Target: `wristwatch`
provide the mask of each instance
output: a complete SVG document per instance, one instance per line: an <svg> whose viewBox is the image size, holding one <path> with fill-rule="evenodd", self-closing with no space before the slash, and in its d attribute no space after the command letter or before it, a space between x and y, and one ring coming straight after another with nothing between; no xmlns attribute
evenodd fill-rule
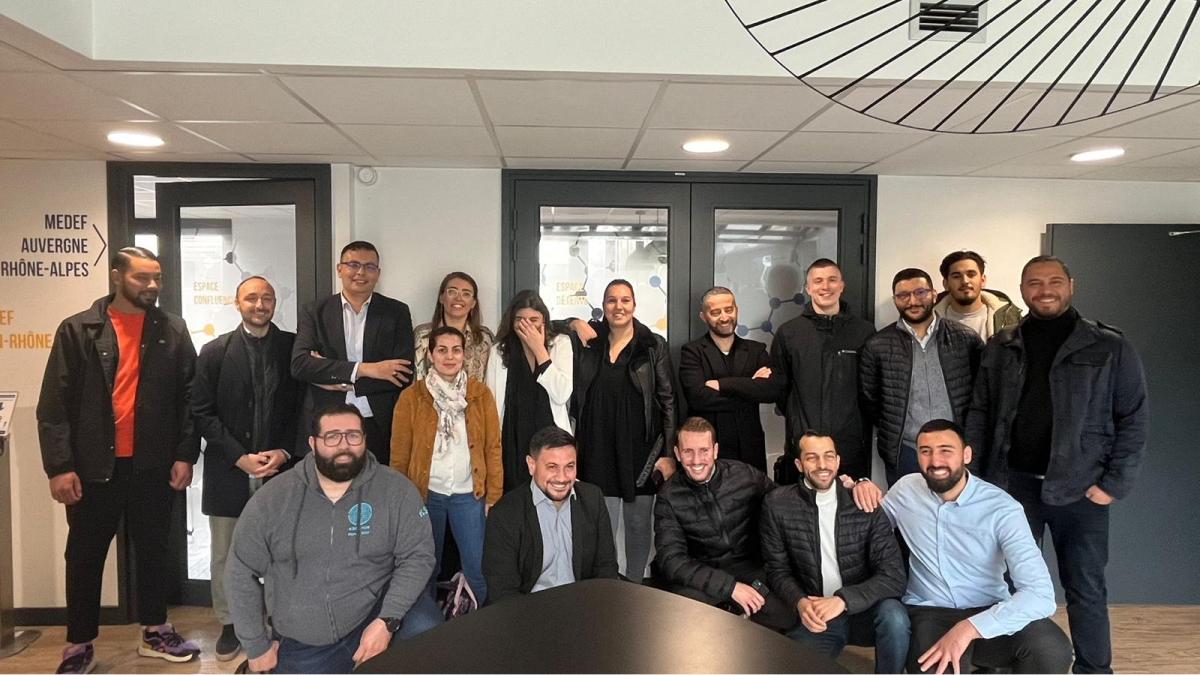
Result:
<svg viewBox="0 0 1200 675"><path fill-rule="evenodd" d="M380 617L380 618L384 623L389 633L394 634L400 629L402 620L398 618Z"/></svg>

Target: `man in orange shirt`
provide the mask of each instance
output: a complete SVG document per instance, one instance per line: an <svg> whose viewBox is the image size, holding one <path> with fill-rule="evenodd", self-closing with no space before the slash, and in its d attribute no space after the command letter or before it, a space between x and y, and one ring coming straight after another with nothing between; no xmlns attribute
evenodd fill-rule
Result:
<svg viewBox="0 0 1200 675"><path fill-rule="evenodd" d="M54 499L67 506L69 529L66 552L68 641L58 673L87 673L96 667L92 642L98 635L100 600L105 558L123 518L132 536L137 559L136 590L138 620L144 626L139 655L179 662L195 659L200 650L180 636L167 621L166 600L170 575L168 548L169 515L175 492L188 487L200 448L193 430L190 398L196 355L185 321L156 307L163 274L154 253L139 247L127 247L115 254L109 280L117 292L96 301L90 309L65 319L57 331L44 376L37 413L43 463Z"/></svg>

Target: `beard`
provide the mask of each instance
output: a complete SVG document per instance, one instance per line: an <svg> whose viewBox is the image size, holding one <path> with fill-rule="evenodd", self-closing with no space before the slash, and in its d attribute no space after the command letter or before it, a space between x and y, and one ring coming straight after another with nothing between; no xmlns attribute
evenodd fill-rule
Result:
<svg viewBox="0 0 1200 675"><path fill-rule="evenodd" d="M126 286L122 285L119 288L120 295L136 307L143 310L149 310L156 306L158 295L158 291L144 291L140 293L131 292Z"/></svg>
<svg viewBox="0 0 1200 675"><path fill-rule="evenodd" d="M921 307L922 313L916 318L911 318L908 312L911 308L906 308L902 314L904 320L911 325L914 324L920 324L929 318L933 311L933 304L931 303Z"/></svg>
<svg viewBox="0 0 1200 675"><path fill-rule="evenodd" d="M926 482L929 489L938 494L943 494L955 487L962 478L966 470L966 466L960 466L956 471L952 472L947 478L939 480L934 478L928 473L922 470L922 475Z"/></svg>
<svg viewBox="0 0 1200 675"><path fill-rule="evenodd" d="M736 322L732 322L723 325L718 323L714 324L708 324L711 332L720 337L729 337L734 335L737 326Z"/></svg>
<svg viewBox="0 0 1200 675"><path fill-rule="evenodd" d="M975 290L965 291L960 290L958 296L951 292L951 296L955 303L963 307L971 306L978 298L981 292Z"/></svg>
<svg viewBox="0 0 1200 675"><path fill-rule="evenodd" d="M340 452L332 457L326 458L314 450L316 470L330 480L341 483L353 480L362 470L366 462L366 452L355 458L352 452L346 451ZM338 464L337 460L342 454L354 458L351 462Z"/></svg>

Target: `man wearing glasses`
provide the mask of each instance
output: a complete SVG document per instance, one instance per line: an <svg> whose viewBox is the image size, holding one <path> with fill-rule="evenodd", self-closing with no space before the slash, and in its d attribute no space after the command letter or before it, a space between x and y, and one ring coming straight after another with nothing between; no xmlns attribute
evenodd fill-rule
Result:
<svg viewBox="0 0 1200 675"><path fill-rule="evenodd" d="M343 288L339 294L305 305L300 312L290 371L295 379L310 383L305 399L305 423L310 425L313 412L342 401L355 406L365 418L364 429L369 447L381 464L389 465L391 428L394 407L401 391L410 381L414 356L414 339L410 311L406 304L375 292L380 276L379 254L374 245L365 241L353 241L342 249L337 270ZM300 455L308 451L302 440L298 443Z"/></svg>
<svg viewBox="0 0 1200 675"><path fill-rule="evenodd" d="M340 403L316 413L308 443L312 451L298 465L256 491L239 518L226 567L225 581L236 634L249 659L249 671L285 673L345 673L388 648L394 635L406 640L444 621L427 589L435 560L431 526L420 493L406 477L377 462L368 450L363 417L356 406ZM275 635L268 633L263 621L264 610L271 616Z"/></svg>
<svg viewBox="0 0 1200 675"><path fill-rule="evenodd" d="M886 477L889 486L905 475L918 472L916 437L922 425L933 419L948 419L963 424L971 397L974 374L978 365L983 342L974 331L958 323L939 318L934 311L935 295L931 278L924 270L909 268L897 273L893 280L893 301L901 317L896 323L885 327L868 339L862 350L859 366L859 397L864 414L877 428L878 450L885 463Z"/></svg>

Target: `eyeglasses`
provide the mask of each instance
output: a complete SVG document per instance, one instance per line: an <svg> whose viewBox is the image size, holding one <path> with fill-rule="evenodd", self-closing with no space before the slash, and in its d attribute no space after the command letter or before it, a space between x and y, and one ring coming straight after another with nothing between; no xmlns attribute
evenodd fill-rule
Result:
<svg viewBox="0 0 1200 675"><path fill-rule="evenodd" d="M904 303L908 302L911 298L915 297L919 301L923 302L932 295L932 290L921 288L910 292L902 292L894 295L895 300Z"/></svg>
<svg viewBox="0 0 1200 675"><path fill-rule="evenodd" d="M344 437L347 444L351 446L358 446L362 444L364 440L364 432L353 430L345 432L329 432L319 437L326 446L333 446L339 444Z"/></svg>
<svg viewBox="0 0 1200 675"><path fill-rule="evenodd" d="M374 274L379 272L380 268L377 264L371 263L362 264L356 261L339 262L339 264L345 266L353 272L356 273L361 270L363 270L369 274Z"/></svg>
<svg viewBox="0 0 1200 675"><path fill-rule="evenodd" d="M449 287L445 291L446 296L453 299L460 298L464 300L469 300L473 299L475 294L473 291L465 289L461 290L453 287Z"/></svg>

